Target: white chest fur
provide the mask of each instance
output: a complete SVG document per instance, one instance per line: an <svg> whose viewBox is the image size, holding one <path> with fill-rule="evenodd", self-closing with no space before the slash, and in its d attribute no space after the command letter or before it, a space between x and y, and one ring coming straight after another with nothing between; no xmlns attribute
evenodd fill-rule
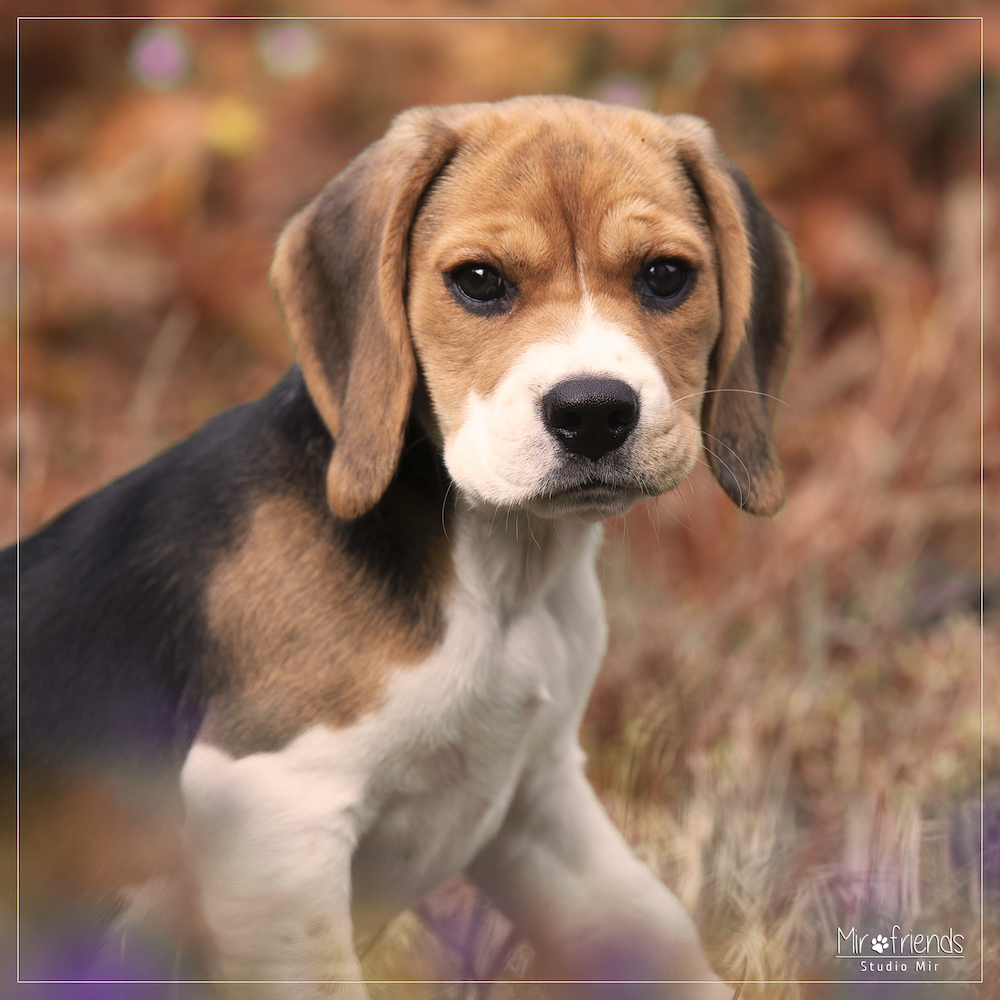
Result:
<svg viewBox="0 0 1000 1000"><path fill-rule="evenodd" d="M600 530L587 524L536 521L493 525L488 514L465 511L450 526L456 570L443 642L425 662L396 670L378 707L345 729L314 726L278 752L233 759L212 746L196 744L181 775L192 834L198 854L205 909L231 973L252 977L258 967L276 970L275 940L299 942L345 918L349 906L360 937L376 932L387 918L447 877L463 869L500 828L515 790L535 768L547 766L555 755L577 754L576 731L605 643L605 629L593 563ZM328 973L342 976L350 940L327 952ZM303 968L287 947L289 976Z"/></svg>

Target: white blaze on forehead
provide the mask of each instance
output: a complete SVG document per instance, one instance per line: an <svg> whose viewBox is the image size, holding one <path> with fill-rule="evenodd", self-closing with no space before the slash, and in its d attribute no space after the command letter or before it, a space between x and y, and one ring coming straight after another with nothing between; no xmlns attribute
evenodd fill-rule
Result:
<svg viewBox="0 0 1000 1000"><path fill-rule="evenodd" d="M661 372L646 349L619 326L597 315L590 297L585 295L578 315L569 329L528 346L488 396L482 397L473 390L468 394L463 420L457 432L445 444L445 462L457 485L476 498L501 505L518 504L547 491L549 477L565 465L566 455L543 423L542 400L547 392L562 381L580 378L616 378L628 384L639 397L639 418L633 437L657 423L672 399Z"/></svg>

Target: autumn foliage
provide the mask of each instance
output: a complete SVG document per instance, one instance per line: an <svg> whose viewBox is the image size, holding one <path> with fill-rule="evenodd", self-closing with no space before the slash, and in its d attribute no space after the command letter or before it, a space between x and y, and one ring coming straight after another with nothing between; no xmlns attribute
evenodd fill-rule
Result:
<svg viewBox="0 0 1000 1000"><path fill-rule="evenodd" d="M300 34L274 35L286 22L214 18L168 22L183 63L174 80L144 78L135 60L144 20L22 20L5 64L20 56L20 144L9 113L0 136L0 240L0 541L32 531L68 504L188 433L217 411L262 393L293 360L266 282L270 256L282 223L408 106L498 99L527 92L568 93L704 115L793 239L804 271L806 311L775 429L788 484L788 507L772 522L756 521L734 509L703 467L679 490L609 525L602 563L614 636L583 733L592 778L628 839L696 915L719 972L747 980L744 996L855 996L823 982L846 975L834 960L837 926L964 928L970 957L948 974L978 981L980 916L994 932L983 956L988 983L1000 977L1000 717L997 684L1000 507L997 313L1000 36L994 20L596 20L587 4L567 2L546 12L576 20L433 19L437 14L491 15L492 5L426 3L414 11L432 19L365 20L360 3L341 4L342 20L304 20L313 4L298 5ZM373 978L530 978L531 955L496 915L457 884L398 921L367 960ZM183 5L87 4L86 14L282 14L276 6L191 2ZM846 4L831 14L897 13L894 6L862 11ZM473 996L472 988L450 986L440 996ZM632 15L664 14L634 2Z"/></svg>

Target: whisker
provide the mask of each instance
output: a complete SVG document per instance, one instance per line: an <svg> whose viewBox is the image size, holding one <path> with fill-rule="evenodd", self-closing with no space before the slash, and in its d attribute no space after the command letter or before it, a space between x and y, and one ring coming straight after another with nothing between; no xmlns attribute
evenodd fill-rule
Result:
<svg viewBox="0 0 1000 1000"><path fill-rule="evenodd" d="M541 546L534 535L533 528L532 529L530 514L526 514L526 521L528 528L530 536L536 547L541 551Z"/></svg>
<svg viewBox="0 0 1000 1000"><path fill-rule="evenodd" d="M676 403L699 395L703 395L711 393L734 392L739 393L747 393L774 400L784 405L789 405L787 401L780 398L774 395L758 390L731 388L716 388L690 393L673 400Z"/></svg>
<svg viewBox="0 0 1000 1000"><path fill-rule="evenodd" d="M446 510L448 497L454 483L452 479L448 484L443 498L441 512L441 521L442 527L446 540L451 541L447 531L446 520Z"/></svg>
<svg viewBox="0 0 1000 1000"><path fill-rule="evenodd" d="M723 446L728 448L731 453L736 457L747 476L748 484L752 482L752 478L748 468L735 450L720 439L713 435L703 432L705 436L717 441ZM722 461L721 457L715 453L710 451L710 454ZM732 475L732 470L727 467Z"/></svg>
<svg viewBox="0 0 1000 1000"><path fill-rule="evenodd" d="M736 477L732 468L715 452L704 445L706 452L713 457L727 470L740 491L740 499L738 506L742 509L745 505L747 499L743 495L743 488ZM733 451L743 468L748 478L749 483L750 477L749 471L738 454ZM712 435L705 434L722 444L725 444Z"/></svg>
<svg viewBox="0 0 1000 1000"><path fill-rule="evenodd" d="M405 455L412 449L430 438L430 434L425 432L424 434L411 441L405 445L401 452L401 455Z"/></svg>
<svg viewBox="0 0 1000 1000"><path fill-rule="evenodd" d="M652 528L653 528L658 548L660 543L661 526L660 515L660 504L661 498L658 496L652 498L652 502L645 504L649 521ZM655 521L654 518L654 511L655 513Z"/></svg>
<svg viewBox="0 0 1000 1000"><path fill-rule="evenodd" d="M675 350L678 348L694 344L697 342L697 338L690 337L681 340L675 341L668 346L663 348L651 355L651 359L654 359L661 354L671 350Z"/></svg>
<svg viewBox="0 0 1000 1000"><path fill-rule="evenodd" d="M687 521L683 520L673 511L668 507L665 508L667 512L676 522L679 525L689 532L695 531L692 521L691 514L687 506L686 498L681 490L677 490L676 492L682 504ZM694 493L694 483L689 483L690 492Z"/></svg>

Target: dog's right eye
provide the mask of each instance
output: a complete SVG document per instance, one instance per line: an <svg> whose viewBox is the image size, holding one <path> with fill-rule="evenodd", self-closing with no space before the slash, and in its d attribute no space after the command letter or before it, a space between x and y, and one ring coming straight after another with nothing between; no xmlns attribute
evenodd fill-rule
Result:
<svg viewBox="0 0 1000 1000"><path fill-rule="evenodd" d="M644 293L662 300L673 299L685 290L693 270L683 260L671 258L659 258L644 266L640 276L642 281Z"/></svg>
<svg viewBox="0 0 1000 1000"><path fill-rule="evenodd" d="M490 302L503 297L507 292L507 286L504 277L494 269L483 264L471 264L463 267L453 272L452 277L455 284L464 295L478 302Z"/></svg>

